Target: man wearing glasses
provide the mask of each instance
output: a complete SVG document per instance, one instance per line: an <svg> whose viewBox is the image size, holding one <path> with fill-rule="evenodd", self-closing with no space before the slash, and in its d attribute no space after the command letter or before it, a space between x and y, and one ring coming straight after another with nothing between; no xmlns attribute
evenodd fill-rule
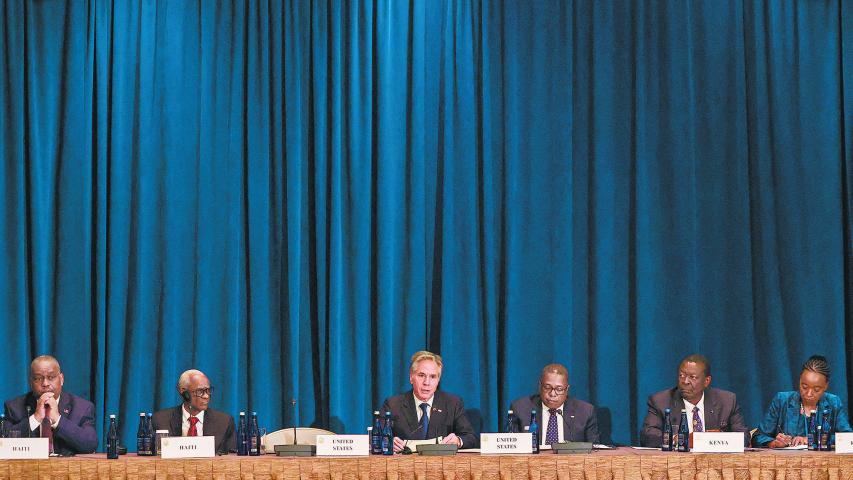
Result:
<svg viewBox="0 0 853 480"><path fill-rule="evenodd" d="M94 406L92 402L62 390L64 378L57 359L49 355L43 355L35 358L31 363L29 376L31 391L26 394L5 402L5 415L12 424L11 430L17 435L25 437L44 437L49 439L51 453L63 456L94 452L98 443L94 422Z"/></svg>
<svg viewBox="0 0 853 480"><path fill-rule="evenodd" d="M679 364L677 382L675 387L655 393L649 397L646 415L640 437L641 447L660 447L666 408L670 408L673 431L677 430L682 409L686 410L689 433L708 431L747 432L745 424L735 394L728 391L709 387L711 380L711 367L707 358L698 354L693 354L684 358Z"/></svg>
<svg viewBox="0 0 853 480"><path fill-rule="evenodd" d="M177 388L183 400L181 405L154 413L152 421L155 430L169 430L170 436L214 436L216 452L220 454L226 454L236 449L235 432L235 424L232 415L208 407L213 391L210 381L204 373L198 370L191 369L183 372L179 378Z"/></svg>
<svg viewBox="0 0 853 480"><path fill-rule="evenodd" d="M540 426L540 444L547 445L570 441L577 441L599 443L599 431L594 406L569 395L568 371L563 365L554 363L544 366L539 379L539 389L538 393L520 398L512 402L511 407L519 422L521 431L530 424L531 410L537 410L537 422Z"/></svg>

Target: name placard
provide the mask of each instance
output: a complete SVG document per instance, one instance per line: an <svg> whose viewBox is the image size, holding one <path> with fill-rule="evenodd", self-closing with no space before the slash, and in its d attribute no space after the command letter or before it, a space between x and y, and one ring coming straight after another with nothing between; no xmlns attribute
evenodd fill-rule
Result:
<svg viewBox="0 0 853 480"><path fill-rule="evenodd" d="M693 432L693 444L692 451L699 453L740 453L744 452L744 434L741 432Z"/></svg>
<svg viewBox="0 0 853 480"><path fill-rule="evenodd" d="M481 442L480 449L481 454L528 454L532 453L532 433L481 433L480 438Z"/></svg>
<svg viewBox="0 0 853 480"><path fill-rule="evenodd" d="M853 453L853 432L839 432L835 434L835 453L841 453L848 454Z"/></svg>
<svg viewBox="0 0 853 480"><path fill-rule="evenodd" d="M45 459L49 458L49 442L47 438L0 438L0 459Z"/></svg>
<svg viewBox="0 0 853 480"><path fill-rule="evenodd" d="M210 458L215 457L215 436L197 436L195 437L166 437L161 439L161 457L165 459L180 458Z"/></svg>
<svg viewBox="0 0 853 480"><path fill-rule="evenodd" d="M316 456L369 456L370 452L370 443L368 435L318 435L316 438Z"/></svg>

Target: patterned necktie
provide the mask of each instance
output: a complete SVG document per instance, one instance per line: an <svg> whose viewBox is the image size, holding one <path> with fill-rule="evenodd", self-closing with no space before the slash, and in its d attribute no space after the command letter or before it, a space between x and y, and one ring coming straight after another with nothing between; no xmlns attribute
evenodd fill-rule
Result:
<svg viewBox="0 0 853 480"><path fill-rule="evenodd" d="M197 428L196 426L199 421L198 417L192 416L189 417L190 426L187 433L187 436L198 436Z"/></svg>
<svg viewBox="0 0 853 480"><path fill-rule="evenodd" d="M424 402L419 405L422 412L421 418L419 424L420 435L421 439L427 439L428 432L429 420L428 412L429 404Z"/></svg>
<svg viewBox="0 0 853 480"><path fill-rule="evenodd" d="M549 417L545 440L545 444L551 445L559 443L558 432L557 415L562 413L562 409L557 409L549 408Z"/></svg>
<svg viewBox="0 0 853 480"><path fill-rule="evenodd" d="M704 432L702 420L699 415L699 408L695 405L693 409L693 414L692 423L694 432Z"/></svg>

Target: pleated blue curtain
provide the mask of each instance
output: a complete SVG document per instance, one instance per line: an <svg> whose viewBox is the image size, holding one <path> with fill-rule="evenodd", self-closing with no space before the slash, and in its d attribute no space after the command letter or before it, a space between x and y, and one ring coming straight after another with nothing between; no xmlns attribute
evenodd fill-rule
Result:
<svg viewBox="0 0 853 480"><path fill-rule="evenodd" d="M492 431L511 399L534 391L539 368L554 360L568 365L573 394L599 405L617 443L636 441L648 394L674 385L677 359L698 350L712 359L714 385L738 392L748 423L757 423L773 392L792 388L800 363L813 352L828 355L834 369L831 390L849 398L853 365L851 226L853 171L850 2L470 1L0 1L0 198L0 307L6 360L0 363L0 397L24 393L28 361L37 354L51 352L61 360L69 390L94 400L100 417L113 412L132 422L134 413L178 404L175 382L181 370L194 367L207 371L216 389L213 405L229 412L257 410L267 428L314 424L340 432L363 433L371 412L385 397L408 388L408 356L425 347L445 358L442 388L462 395L477 428ZM128 443L135 427L122 429Z"/></svg>

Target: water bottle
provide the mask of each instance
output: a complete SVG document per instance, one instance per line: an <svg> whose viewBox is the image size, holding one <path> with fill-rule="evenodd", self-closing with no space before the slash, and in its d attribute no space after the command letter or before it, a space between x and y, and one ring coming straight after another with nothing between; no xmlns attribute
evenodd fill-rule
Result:
<svg viewBox="0 0 853 480"><path fill-rule="evenodd" d="M506 433L518 433L518 427L515 416L514 411L510 409L511 410L507 410L507 414L505 426L504 431Z"/></svg>
<svg viewBox="0 0 853 480"><path fill-rule="evenodd" d="M237 427L237 436L236 440L237 446L237 455L242 456L248 456L248 427L246 419L246 415L244 411L240 411L239 414L239 419Z"/></svg>
<svg viewBox="0 0 853 480"><path fill-rule="evenodd" d="M118 459L118 437L116 417L113 413L109 417L109 425L108 429L106 447L107 459Z"/></svg>
<svg viewBox="0 0 853 480"><path fill-rule="evenodd" d="M9 436L9 426L4 413L0 413L0 438L8 438Z"/></svg>
<svg viewBox="0 0 853 480"><path fill-rule="evenodd" d="M260 448L260 432L258 424L257 413L253 411L251 414L251 422L249 427L248 442L248 456L260 456L261 453Z"/></svg>
<svg viewBox="0 0 853 480"><path fill-rule="evenodd" d="M386 411L384 422L382 429L382 438L381 443L383 455L393 455L394 451L393 441L394 437L393 430L393 422L390 411Z"/></svg>
<svg viewBox="0 0 853 480"><path fill-rule="evenodd" d="M687 417L686 409L682 409L681 412L678 430L677 435L677 452L689 452L689 429Z"/></svg>
<svg viewBox="0 0 853 480"><path fill-rule="evenodd" d="M148 455L145 449L145 441L144 441L146 432L145 425L146 420L146 416L144 412L139 412L139 420L138 427L136 435L137 445L137 455Z"/></svg>
<svg viewBox="0 0 853 480"><path fill-rule="evenodd" d="M662 436L661 447L661 451L673 451L673 429L671 417L671 409L667 407L664 411L664 420Z"/></svg>
<svg viewBox="0 0 853 480"><path fill-rule="evenodd" d="M531 415L529 427L529 431L532 435L532 453L537 455L540 451L539 438L539 426L536 419L536 411L534 408L531 412Z"/></svg>
<svg viewBox="0 0 853 480"><path fill-rule="evenodd" d="M831 440L833 432L832 431L830 409L827 407L825 407L822 413L822 431L820 441L823 450L827 451L831 450Z"/></svg>
<svg viewBox="0 0 853 480"><path fill-rule="evenodd" d="M379 411L373 411L373 422L370 435L371 449L371 454L375 454L378 455L383 453L382 448L382 443L383 427Z"/></svg>
<svg viewBox="0 0 853 480"><path fill-rule="evenodd" d="M148 455L152 456L156 455L155 442L155 437L153 429L153 413L149 412L146 416L145 423L144 442L144 448Z"/></svg>
<svg viewBox="0 0 853 480"><path fill-rule="evenodd" d="M807 436L808 450L814 451L818 450L817 425L816 410L811 410L810 413Z"/></svg>

